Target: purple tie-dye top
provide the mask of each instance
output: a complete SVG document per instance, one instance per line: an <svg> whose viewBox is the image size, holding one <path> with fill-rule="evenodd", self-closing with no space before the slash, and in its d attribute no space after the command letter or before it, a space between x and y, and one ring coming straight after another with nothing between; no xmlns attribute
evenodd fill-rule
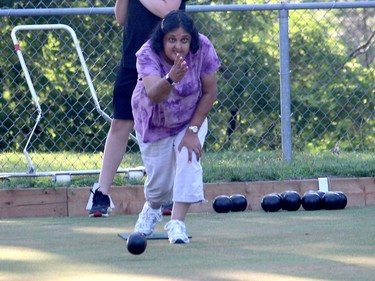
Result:
<svg viewBox="0 0 375 281"><path fill-rule="evenodd" d="M182 80L175 86L167 100L158 104L153 103L148 97L142 81L143 77L158 75L163 78L170 70L172 66L168 64L157 54L152 49L148 40L136 54L137 60L138 81L132 97L132 107L135 125L135 129L142 137L143 143L154 142L167 137L175 135L188 125L193 116L202 95L202 86L200 78L211 74L217 70L220 66L219 60L213 45L206 36L199 34L200 44L199 50L194 54L190 53L184 58L190 68Z"/></svg>

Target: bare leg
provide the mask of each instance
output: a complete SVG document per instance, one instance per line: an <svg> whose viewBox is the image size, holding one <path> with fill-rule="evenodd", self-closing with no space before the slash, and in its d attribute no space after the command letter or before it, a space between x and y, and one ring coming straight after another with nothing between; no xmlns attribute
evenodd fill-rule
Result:
<svg viewBox="0 0 375 281"><path fill-rule="evenodd" d="M191 205L191 203L174 202L173 207L171 218L173 220L177 220L184 221L187 213Z"/></svg>
<svg viewBox="0 0 375 281"><path fill-rule="evenodd" d="M107 195L112 184L115 176L117 172L119 166L122 160L127 148L129 135L133 128L134 122L130 120L113 119L111 125L107 138L105 146L104 153L101 170L99 178L99 189L103 194Z"/></svg>

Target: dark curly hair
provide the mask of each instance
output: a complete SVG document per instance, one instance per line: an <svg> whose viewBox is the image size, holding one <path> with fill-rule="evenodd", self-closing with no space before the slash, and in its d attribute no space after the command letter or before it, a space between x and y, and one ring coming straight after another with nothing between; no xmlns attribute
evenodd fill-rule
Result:
<svg viewBox="0 0 375 281"><path fill-rule="evenodd" d="M151 35L150 39L151 45L152 50L159 54L163 49L163 39L165 34L181 27L182 28L191 35L191 39L190 50L192 53L196 53L200 47L199 40L199 34L197 29L194 24L193 20L183 11L179 10L169 12L165 17L156 27Z"/></svg>

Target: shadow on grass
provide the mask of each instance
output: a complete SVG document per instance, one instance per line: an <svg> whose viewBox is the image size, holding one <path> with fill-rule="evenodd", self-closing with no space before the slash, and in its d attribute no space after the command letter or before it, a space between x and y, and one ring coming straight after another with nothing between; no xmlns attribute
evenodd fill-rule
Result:
<svg viewBox="0 0 375 281"><path fill-rule="evenodd" d="M189 214L186 222L189 233L193 235L190 245L170 245L167 240L150 240L144 254L137 256L132 255L126 251L126 241L118 237L117 233L132 232L137 216L113 216L105 219L75 218L36 218L0 220L0 275L2 280L14 281L23 280L143 280L221 280L225 281L254 280L372 280L375 267L375 226L374 220L375 208L352 208L336 211L307 211L267 213L261 211L221 214L211 213ZM164 222L158 225L156 231L161 232L169 217L165 217Z"/></svg>

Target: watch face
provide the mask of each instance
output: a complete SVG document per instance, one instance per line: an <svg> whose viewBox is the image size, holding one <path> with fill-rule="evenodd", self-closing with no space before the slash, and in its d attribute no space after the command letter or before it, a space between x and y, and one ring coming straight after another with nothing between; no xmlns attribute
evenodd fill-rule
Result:
<svg viewBox="0 0 375 281"><path fill-rule="evenodd" d="M196 126L190 126L189 128L193 133L197 133L198 131L198 127Z"/></svg>

